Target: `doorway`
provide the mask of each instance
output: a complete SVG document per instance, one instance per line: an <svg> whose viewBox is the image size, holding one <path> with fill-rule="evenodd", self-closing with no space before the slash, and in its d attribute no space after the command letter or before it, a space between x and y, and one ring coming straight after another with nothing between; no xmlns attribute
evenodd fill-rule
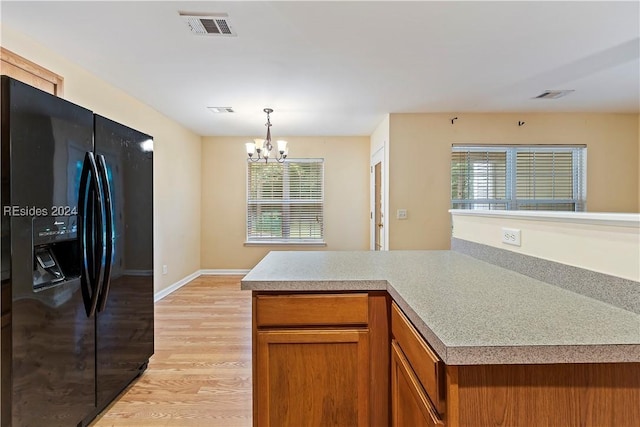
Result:
<svg viewBox="0 0 640 427"><path fill-rule="evenodd" d="M371 224L371 230L370 249L376 251L385 250L385 229L384 198L384 146L374 153L371 158Z"/></svg>

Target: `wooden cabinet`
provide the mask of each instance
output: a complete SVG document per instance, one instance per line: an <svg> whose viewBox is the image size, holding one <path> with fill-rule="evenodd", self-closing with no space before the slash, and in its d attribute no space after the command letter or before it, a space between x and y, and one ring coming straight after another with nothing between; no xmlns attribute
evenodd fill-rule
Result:
<svg viewBox="0 0 640 427"><path fill-rule="evenodd" d="M392 335L403 353L404 353L421 386L425 390L430 401L433 405L437 412L441 414L445 412L444 384L444 364L433 350L429 346L401 311L394 302L391 311Z"/></svg>
<svg viewBox="0 0 640 427"><path fill-rule="evenodd" d="M267 427L331 426L342 427L388 426L389 367L387 299L384 294L378 295L364 293L263 295L253 293L254 397L254 426Z"/></svg>
<svg viewBox="0 0 640 427"><path fill-rule="evenodd" d="M259 328L267 327L318 326L355 326L366 327L368 323L368 305L369 299L366 293L359 294L312 294L294 295L296 294L274 296L270 295L262 295L256 296L256 303L255 322Z"/></svg>
<svg viewBox="0 0 640 427"><path fill-rule="evenodd" d="M447 366L447 417L446 422L448 427L474 427L481 426L523 427L536 426L559 427L640 427L640 363L585 363L579 364L500 365Z"/></svg>
<svg viewBox="0 0 640 427"><path fill-rule="evenodd" d="M278 427L291 426L352 426L369 427L369 354L368 329L358 329L323 329L268 331L258 331L257 366L258 425Z"/></svg>
<svg viewBox="0 0 640 427"><path fill-rule="evenodd" d="M264 427L309 426L359 427L364 426L389 427L421 426L472 427L484 426L525 427L535 426L640 427L640 363L516 365L480 365L458 366L445 365L386 292L371 293L292 293L276 295L266 292L253 292L253 345L254 426Z"/></svg>
<svg viewBox="0 0 640 427"><path fill-rule="evenodd" d="M61 97L63 96L63 86L64 80L61 76L34 63L4 48L0 47L0 74L6 75L54 95Z"/></svg>
<svg viewBox="0 0 640 427"><path fill-rule="evenodd" d="M424 426L443 426L442 415L445 411L444 380L444 364L427 344L400 310L394 302L391 309L392 346L391 351L391 379L392 427L402 427L407 425Z"/></svg>
<svg viewBox="0 0 640 427"><path fill-rule="evenodd" d="M393 426L416 425L458 427L494 426L513 427L547 426L552 427L584 426L599 427L640 427L640 363L594 364L485 365L454 366L445 365L432 350L397 306L392 303L391 318L393 340L392 345L391 394Z"/></svg>
<svg viewBox="0 0 640 427"><path fill-rule="evenodd" d="M392 427L399 427L410 426L417 427L432 427L444 425L429 400L424 390L409 363L395 340L392 341L391 370L391 385Z"/></svg>

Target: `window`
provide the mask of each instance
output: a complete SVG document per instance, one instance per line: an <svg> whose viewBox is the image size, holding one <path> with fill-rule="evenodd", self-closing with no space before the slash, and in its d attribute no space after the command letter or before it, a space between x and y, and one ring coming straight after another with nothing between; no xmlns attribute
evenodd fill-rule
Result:
<svg viewBox="0 0 640 427"><path fill-rule="evenodd" d="M586 207L586 146L460 146L454 145L452 149L451 166L451 204L453 209L531 210L585 211Z"/></svg>
<svg viewBox="0 0 640 427"><path fill-rule="evenodd" d="M287 159L284 163L270 162L248 162L247 201L247 243L276 243L303 244L324 243L323 204L323 159Z"/></svg>

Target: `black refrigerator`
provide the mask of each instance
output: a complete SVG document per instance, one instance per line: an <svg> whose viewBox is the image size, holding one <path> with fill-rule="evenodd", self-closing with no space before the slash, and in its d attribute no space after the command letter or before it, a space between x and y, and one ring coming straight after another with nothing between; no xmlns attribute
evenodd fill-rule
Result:
<svg viewBox="0 0 640 427"><path fill-rule="evenodd" d="M2 427L73 427L86 425L134 379L144 371L153 352L153 141L150 136L95 114L89 110L2 75L1 123L2 279Z"/></svg>

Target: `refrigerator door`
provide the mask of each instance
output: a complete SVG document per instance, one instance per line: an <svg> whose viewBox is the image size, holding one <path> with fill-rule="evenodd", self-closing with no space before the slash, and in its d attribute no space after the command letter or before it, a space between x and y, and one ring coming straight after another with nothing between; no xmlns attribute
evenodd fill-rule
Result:
<svg viewBox="0 0 640 427"><path fill-rule="evenodd" d="M95 318L87 315L80 282L81 252L77 230L79 182L85 153L92 150L93 115L90 111L27 85L2 76L2 231L3 287L7 286L11 293L10 322L10 352L3 346L3 365L7 356L11 361L11 392L2 391L2 400L11 398L11 405L3 405L3 420L7 415L4 408L11 406L11 426L76 426L95 406Z"/></svg>
<svg viewBox="0 0 640 427"><path fill-rule="evenodd" d="M105 205L111 206L111 236L107 236L107 241L112 240L110 259L106 261L105 276L110 276L110 280L104 284L98 303L97 324L97 383L98 411L106 405L146 368L146 364L153 353L154 342L153 303L153 143L151 137L100 116L96 115L94 124L96 157L104 170L105 187L110 188L110 197L105 196Z"/></svg>

